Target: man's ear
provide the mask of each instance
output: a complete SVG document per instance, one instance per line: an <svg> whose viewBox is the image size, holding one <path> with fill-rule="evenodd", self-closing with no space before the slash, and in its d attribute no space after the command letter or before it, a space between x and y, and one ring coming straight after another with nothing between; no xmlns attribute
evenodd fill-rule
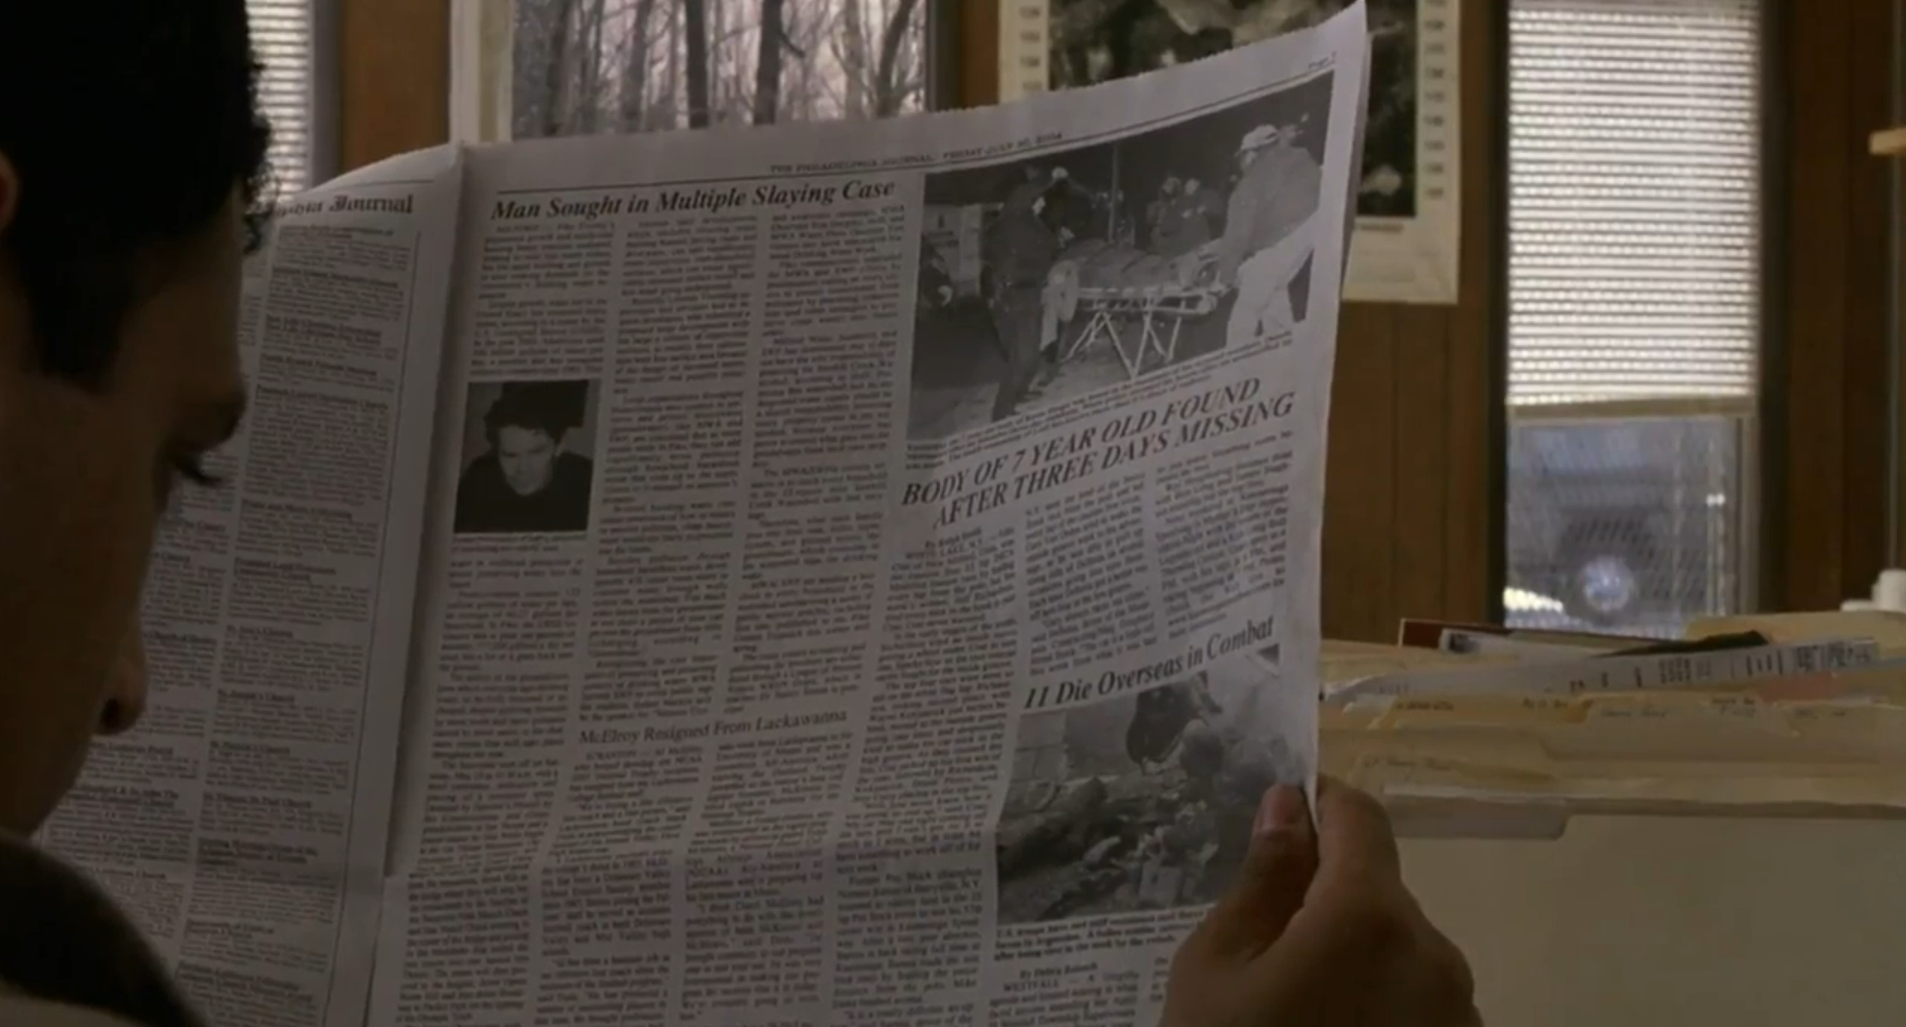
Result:
<svg viewBox="0 0 1906 1027"><path fill-rule="evenodd" d="M13 222L17 210L19 193L19 179L16 168L4 152L0 152L0 235L4 235Z"/></svg>

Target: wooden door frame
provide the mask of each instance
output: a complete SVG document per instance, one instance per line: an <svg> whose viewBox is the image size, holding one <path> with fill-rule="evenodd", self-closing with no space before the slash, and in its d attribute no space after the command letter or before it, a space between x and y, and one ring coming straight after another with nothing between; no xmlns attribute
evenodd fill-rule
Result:
<svg viewBox="0 0 1906 1027"><path fill-rule="evenodd" d="M397 154L446 142L450 127L450 0L336 0L334 30L336 109L334 125L336 144L334 171L342 173Z"/></svg>

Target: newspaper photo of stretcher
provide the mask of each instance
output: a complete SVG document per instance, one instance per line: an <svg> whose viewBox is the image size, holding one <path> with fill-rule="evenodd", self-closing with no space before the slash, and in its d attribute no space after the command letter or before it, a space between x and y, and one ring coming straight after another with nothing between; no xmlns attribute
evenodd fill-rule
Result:
<svg viewBox="0 0 1906 1027"><path fill-rule="evenodd" d="M911 389L910 438L939 439L1074 399L1244 342L1288 339L1306 313L1314 214L1318 210L1331 79L1322 75L1240 105L1111 141L1029 159L926 176Z"/></svg>

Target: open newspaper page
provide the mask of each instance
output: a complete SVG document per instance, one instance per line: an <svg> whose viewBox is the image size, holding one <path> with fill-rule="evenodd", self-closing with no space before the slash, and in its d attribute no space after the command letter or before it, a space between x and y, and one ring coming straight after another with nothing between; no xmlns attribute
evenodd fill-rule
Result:
<svg viewBox="0 0 1906 1027"><path fill-rule="evenodd" d="M854 125L545 141L471 152L398 804L371 1024L962 1024L1135 1023L1154 1015L1169 949L1236 871L1259 797L1273 781L1307 781L1315 768L1318 544L1324 433L1365 48L1361 7L1320 29L1158 75L1005 108ZM1213 201L1159 230L1140 203L1169 174L1200 179Z"/></svg>
<svg viewBox="0 0 1906 1027"><path fill-rule="evenodd" d="M265 247L248 262L241 317L241 358L250 388L240 434L207 464L227 484L215 490L184 488L158 533L143 610L150 689L148 709L134 732L96 746L86 773L42 834L45 845L97 876L155 943L208 1021L226 1027L342 1027L362 1023L380 900L418 554L460 172L457 154L441 149L386 162L280 204Z"/></svg>

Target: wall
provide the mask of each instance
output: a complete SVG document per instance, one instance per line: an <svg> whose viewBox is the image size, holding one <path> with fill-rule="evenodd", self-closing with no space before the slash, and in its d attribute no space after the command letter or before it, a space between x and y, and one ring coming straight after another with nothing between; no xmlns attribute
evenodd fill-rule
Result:
<svg viewBox="0 0 1906 1027"><path fill-rule="evenodd" d="M1887 190L1900 165L1868 154L1869 133L1888 126L1893 28L1889 0L1815 0L1799 18L1787 6L1769 35L1775 41L1769 123L1772 214L1768 323L1772 331L1765 369L1763 608L1799 610L1836 608L1844 598L1865 595L1886 556L1887 399L1887 297L1889 278L1888 234L1894 217Z"/></svg>
<svg viewBox="0 0 1906 1027"><path fill-rule="evenodd" d="M1344 308L1332 409L1323 559L1323 628L1330 638L1391 639L1401 615L1485 619L1499 604L1502 505L1500 367L1498 352L1500 221L1499 173L1502 0L1469 0L1462 12L1462 245L1460 298L1453 308L1354 304ZM447 131L447 0L340 0L343 169L444 140ZM959 88L953 91L967 106L991 102L997 97L997 5L985 0L967 0L952 21L960 33Z"/></svg>
<svg viewBox="0 0 1906 1027"><path fill-rule="evenodd" d="M1498 194L1502 83L1499 41L1505 0L1467 0L1461 12L1462 245L1459 299L1454 307L1348 304L1343 311L1330 429L1324 548L1323 625L1326 637L1393 640L1398 617L1410 616L1489 620L1500 603L1502 510L1502 397L1497 322L1500 315L1500 198Z"/></svg>
<svg viewBox="0 0 1906 1027"><path fill-rule="evenodd" d="M339 172L348 171L386 157L444 142L448 138L449 42L449 0L337 0Z"/></svg>

